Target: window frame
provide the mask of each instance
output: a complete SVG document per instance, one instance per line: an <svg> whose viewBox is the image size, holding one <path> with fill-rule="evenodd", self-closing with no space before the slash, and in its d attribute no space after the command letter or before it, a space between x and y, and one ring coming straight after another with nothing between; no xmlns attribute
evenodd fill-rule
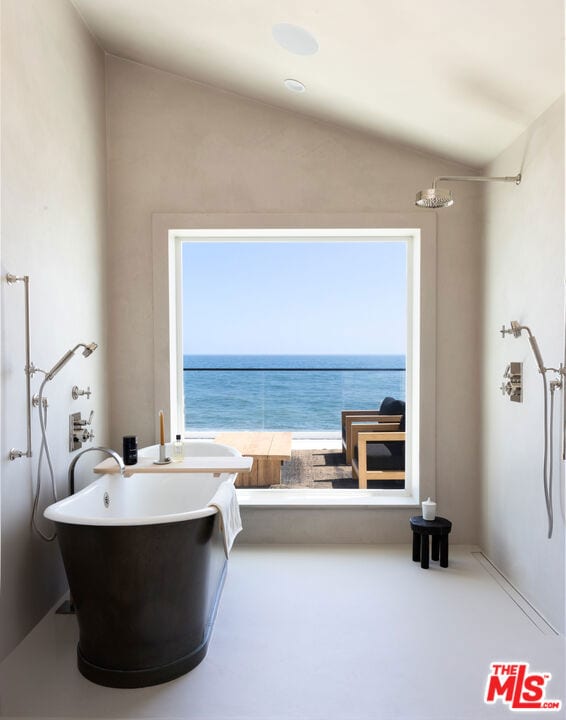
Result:
<svg viewBox="0 0 566 720"><path fill-rule="evenodd" d="M301 236L310 241L352 238L356 240L398 237L408 240L407 293L408 327L406 373L408 454L406 490L287 490L283 495L279 490L238 488L238 500L244 505L273 507L378 506L416 506L427 496L435 496L436 452L436 217L428 213L332 215L240 215L162 214L153 215L154 389L155 408L166 409L171 437L179 426L184 428L182 325L182 243L189 239L225 242L246 240L273 241Z"/></svg>

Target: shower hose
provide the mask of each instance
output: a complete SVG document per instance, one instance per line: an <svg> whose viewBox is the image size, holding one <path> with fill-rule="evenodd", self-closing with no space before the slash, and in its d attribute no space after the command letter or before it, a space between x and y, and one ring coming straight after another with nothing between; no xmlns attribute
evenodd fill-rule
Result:
<svg viewBox="0 0 566 720"><path fill-rule="evenodd" d="M50 477L52 494L55 502L58 500L53 467L47 437L47 403L44 403L43 394L44 388L49 378L45 377L40 387L38 396L39 400L38 406L41 434L41 445L38 460L36 485L32 513L32 526L35 531L44 541L49 542L53 541L56 537L56 532L50 535L43 532L39 527L37 523L37 514L42 482L42 467L44 456L46 460Z"/></svg>
<svg viewBox="0 0 566 720"><path fill-rule="evenodd" d="M553 457L554 445L553 441L554 429L554 398L555 386L551 382L550 395L550 414L548 411L548 385L546 374L542 373L544 393L544 450L543 473L543 480L545 500L548 522L548 539L552 539L553 529Z"/></svg>

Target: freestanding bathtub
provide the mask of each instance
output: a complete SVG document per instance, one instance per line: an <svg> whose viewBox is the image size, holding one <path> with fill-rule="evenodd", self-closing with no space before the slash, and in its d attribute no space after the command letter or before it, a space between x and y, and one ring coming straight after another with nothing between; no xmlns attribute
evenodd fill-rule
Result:
<svg viewBox="0 0 566 720"><path fill-rule="evenodd" d="M209 504L222 482L234 482L235 474L173 473L147 472L126 477L114 474L103 475L79 492L47 508L44 515L55 523L63 559L79 625L78 666L81 673L92 682L112 687L133 688L159 684L184 674L200 663L206 654L227 568L218 512Z"/></svg>

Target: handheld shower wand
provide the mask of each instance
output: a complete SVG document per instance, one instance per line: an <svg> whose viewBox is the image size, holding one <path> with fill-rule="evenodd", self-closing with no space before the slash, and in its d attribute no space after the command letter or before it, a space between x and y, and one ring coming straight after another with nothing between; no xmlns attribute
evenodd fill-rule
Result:
<svg viewBox="0 0 566 720"><path fill-rule="evenodd" d="M562 387L562 380L552 380L551 387L550 430L549 426L547 371L551 371L562 375L562 369L550 368L545 367L541 352L536 338L528 326L522 325L517 321L511 320L509 329L502 326L500 331L503 338L508 334L512 334L515 338L519 338L524 330L528 335L528 340L530 345L543 381L544 395L544 419L543 423L544 429L543 485L548 521L548 538L552 538L553 528L553 500L552 496L553 454L553 438L554 392L557 387Z"/></svg>
<svg viewBox="0 0 566 720"><path fill-rule="evenodd" d="M45 373L45 380L52 380L55 376L67 363L74 355L79 348L83 347L83 356L86 357L90 356L99 345L93 342L89 344L79 343L72 349L66 352L60 359L51 369L51 370Z"/></svg>
<svg viewBox="0 0 566 720"><path fill-rule="evenodd" d="M501 330L502 337L505 337L505 334L512 334L516 338L520 338L522 331L526 331L528 335L528 340L531 346L540 373L544 374L546 371L538 343L535 337L528 326L522 325L517 321L513 320L510 323L510 328L506 329L504 325Z"/></svg>

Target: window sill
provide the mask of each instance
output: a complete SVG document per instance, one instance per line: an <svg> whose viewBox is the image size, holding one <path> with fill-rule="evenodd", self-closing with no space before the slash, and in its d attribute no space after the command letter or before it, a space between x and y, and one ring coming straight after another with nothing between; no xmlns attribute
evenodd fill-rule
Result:
<svg viewBox="0 0 566 720"><path fill-rule="evenodd" d="M353 508L357 507L366 508L371 507L420 508L420 500L412 495L403 496L390 494L378 494L374 491L354 490L330 490L326 492L322 490L311 491L303 489L295 491L291 490L265 489L253 489L239 488L236 493L240 507L275 507L279 508L290 507L300 507L319 508L328 507L337 508L342 507Z"/></svg>

